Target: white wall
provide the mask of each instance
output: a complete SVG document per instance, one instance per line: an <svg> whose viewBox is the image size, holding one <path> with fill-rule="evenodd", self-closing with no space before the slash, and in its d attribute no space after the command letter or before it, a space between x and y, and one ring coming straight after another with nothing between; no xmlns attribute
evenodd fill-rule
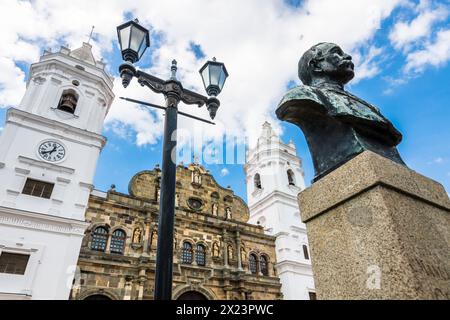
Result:
<svg viewBox="0 0 450 320"><path fill-rule="evenodd" d="M77 263L79 250L87 223L74 221L70 222L65 219L51 217L18 210L0 207L0 251L16 253L29 254L30 258L24 275L15 275L0 273L0 298L27 298L36 300L45 299L68 299L75 269Z"/></svg>
<svg viewBox="0 0 450 320"><path fill-rule="evenodd" d="M114 98L112 91L112 79L103 71L104 64L91 60L90 45L85 44L78 51L78 55L71 56L71 51L63 47L59 53L44 53L39 62L32 65L26 92L18 108L10 108L7 113L5 126L0 138L0 251L7 252L29 253L31 257L24 275L0 274L0 299L68 299L84 232L89 225L85 222L85 214L99 155L107 139L100 135L106 113ZM55 163L44 161L37 153L38 148L42 142L50 139L58 142L66 148L66 156L62 161ZM55 184L50 200L22 194L27 177ZM75 114L66 113L56 108L62 93L67 88L75 90L79 96ZM80 60L74 56L87 57ZM74 79L78 85L73 84Z"/></svg>
<svg viewBox="0 0 450 320"><path fill-rule="evenodd" d="M245 167L247 183L247 194L250 213L249 223L262 225L268 234L276 237L276 256L277 260L276 267L281 282L284 299L290 300L303 299L309 299L309 292L314 290L314 285L310 259L305 259L302 246L308 244L305 224L301 220L297 199L298 193L305 188L301 159L297 156L295 146L292 142L284 144L274 132L269 124L265 123L256 147L249 151ZM291 169L294 174L295 186L289 185L287 171ZM254 178L257 173L261 176L261 190L255 187Z"/></svg>

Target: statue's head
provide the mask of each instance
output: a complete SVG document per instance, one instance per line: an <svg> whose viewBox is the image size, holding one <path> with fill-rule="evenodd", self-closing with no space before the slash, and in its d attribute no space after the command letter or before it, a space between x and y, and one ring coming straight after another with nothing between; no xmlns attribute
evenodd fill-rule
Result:
<svg viewBox="0 0 450 320"><path fill-rule="evenodd" d="M299 62L298 69L299 78L306 85L313 85L315 80L330 80L344 85L354 78L354 65L352 61L352 57L344 52L338 45L331 43L319 43L305 52Z"/></svg>

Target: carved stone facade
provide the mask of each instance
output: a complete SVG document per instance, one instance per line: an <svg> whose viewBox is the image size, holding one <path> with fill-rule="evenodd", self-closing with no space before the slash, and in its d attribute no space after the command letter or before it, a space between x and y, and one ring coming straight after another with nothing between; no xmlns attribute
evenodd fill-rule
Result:
<svg viewBox="0 0 450 320"><path fill-rule="evenodd" d="M275 258L275 238L264 234L263 227L247 223L249 216L249 210L246 204L229 189L220 187L213 177L199 164L192 164L187 167L181 165L177 166L177 199L174 242L173 299L223 299L227 300L240 299L281 299L281 284L274 268ZM91 195L85 219L91 224L84 238L78 264L78 271L71 295L71 299L153 299L153 291L155 271L159 199L158 195L161 171L156 167L154 170L140 172L133 177L129 185L129 195L110 190L106 193L95 191ZM257 261L268 261L267 265L258 265L257 270L252 272L249 267L249 255L257 256ZM126 235L123 243L120 237L120 231L124 231ZM97 228L101 231L106 229L106 234L96 232Z"/></svg>

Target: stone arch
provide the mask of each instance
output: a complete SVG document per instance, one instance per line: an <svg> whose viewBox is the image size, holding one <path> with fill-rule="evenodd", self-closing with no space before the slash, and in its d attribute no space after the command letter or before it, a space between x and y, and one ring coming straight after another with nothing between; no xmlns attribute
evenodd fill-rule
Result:
<svg viewBox="0 0 450 320"><path fill-rule="evenodd" d="M173 300L177 300L181 295L190 291L198 292L199 293L203 295L209 300L217 300L216 296L212 290L208 289L201 285L197 285L189 284L187 285L180 285L176 287L173 291L172 296Z"/></svg>
<svg viewBox="0 0 450 320"><path fill-rule="evenodd" d="M110 232L111 228L110 224L99 222L97 223L92 224L88 227L87 232L91 233L98 227L104 227L108 230L108 234Z"/></svg>
<svg viewBox="0 0 450 320"><path fill-rule="evenodd" d="M195 243L196 247L198 245L202 245L204 246L206 251L207 251L211 250L211 246L207 244L208 243L203 240L199 240Z"/></svg>
<svg viewBox="0 0 450 320"><path fill-rule="evenodd" d="M126 226L120 225L116 225L118 226L115 226L109 229L109 233L111 234L115 231L117 230L121 230L125 232L127 238L130 234L131 232Z"/></svg>
<svg viewBox="0 0 450 320"><path fill-rule="evenodd" d="M182 238L180 242L180 244L183 244L185 242L189 242L194 248L196 245L196 243L193 239L189 238L185 238L187 237L183 238Z"/></svg>
<svg viewBox="0 0 450 320"><path fill-rule="evenodd" d="M113 291L108 289L88 289L81 292L76 299L79 300L84 300L87 298L91 296L98 295L106 296L108 298L112 300L121 300L122 298L117 294Z"/></svg>

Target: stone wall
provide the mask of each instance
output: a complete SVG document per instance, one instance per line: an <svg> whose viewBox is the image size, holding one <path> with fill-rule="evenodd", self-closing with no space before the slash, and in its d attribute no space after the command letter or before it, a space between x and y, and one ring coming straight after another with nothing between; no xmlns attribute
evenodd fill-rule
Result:
<svg viewBox="0 0 450 320"><path fill-rule="evenodd" d="M188 291L195 291L210 299L281 299L280 284L274 268L275 258L275 238L265 235L262 227L246 223L249 214L247 205L228 188L222 188L204 168L198 165L177 166L177 198L174 243L173 293L174 299ZM72 299L83 299L97 294L113 299L152 299L155 272L158 214L158 195L160 171L156 170L139 172L130 181L128 196L110 189L105 197L91 195L86 216L87 221L91 223L84 238L78 264L79 272L72 290ZM108 241L104 252L91 250L93 232L99 225L108 229ZM256 274L251 273L248 266L248 257L251 252L259 258L263 254L268 260L268 275L263 275L260 271ZM110 253L111 236L118 228L126 233L124 250L123 254ZM189 242L194 248L194 260L192 264L183 264L181 260L183 242ZM195 247L200 244L206 248L206 266L197 265L195 258ZM217 210L213 208L213 204L217 204Z"/></svg>

